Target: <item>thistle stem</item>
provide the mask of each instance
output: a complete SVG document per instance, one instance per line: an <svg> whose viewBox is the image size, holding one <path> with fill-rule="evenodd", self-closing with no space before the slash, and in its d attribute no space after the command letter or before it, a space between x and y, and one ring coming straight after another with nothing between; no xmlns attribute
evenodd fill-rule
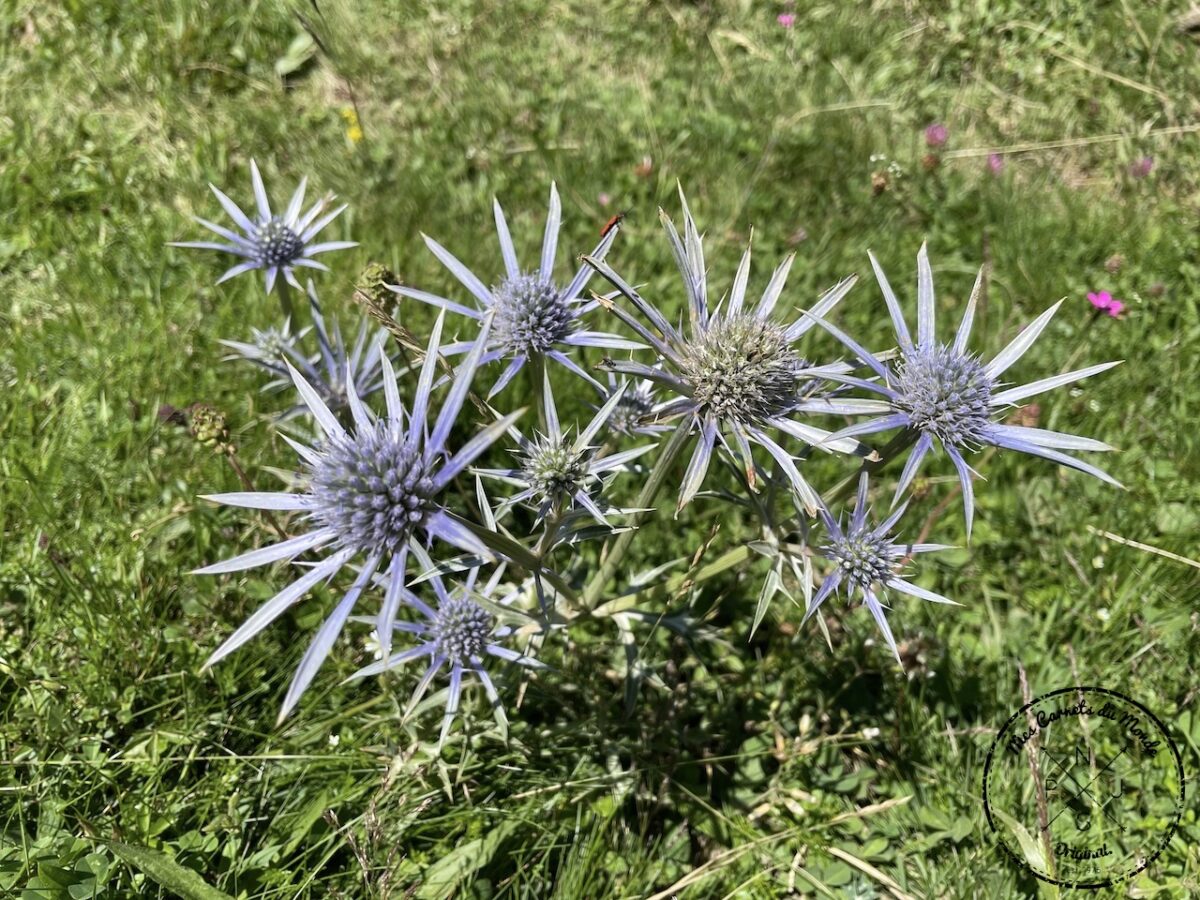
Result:
<svg viewBox="0 0 1200 900"><path fill-rule="evenodd" d="M616 572L628 551L640 525L648 513L639 512L632 514L628 522L630 529L618 535L608 554L599 568L586 585L580 599L583 608L590 611L596 607L605 588ZM652 468L635 502L635 506L640 509L650 509L661 489L667 475L678 458L691 435L691 429L682 423L672 434Z"/></svg>
<svg viewBox="0 0 1200 900"><path fill-rule="evenodd" d="M277 291L283 313L286 319L294 326L298 325L294 315L294 311L291 296L291 288L285 277L279 277L276 282Z"/></svg>
<svg viewBox="0 0 1200 900"><path fill-rule="evenodd" d="M541 433L549 436L549 429L545 405L545 365L544 360L540 355L530 354L525 367L529 379Z"/></svg>

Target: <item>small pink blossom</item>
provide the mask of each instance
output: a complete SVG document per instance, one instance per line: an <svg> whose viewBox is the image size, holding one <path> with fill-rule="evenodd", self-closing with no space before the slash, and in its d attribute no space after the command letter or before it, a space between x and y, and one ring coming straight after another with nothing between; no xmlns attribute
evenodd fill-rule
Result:
<svg viewBox="0 0 1200 900"><path fill-rule="evenodd" d="M1105 312L1111 317L1116 318L1125 310L1125 304L1121 301L1114 299L1109 292L1105 291L1087 293L1087 299L1097 310Z"/></svg>
<svg viewBox="0 0 1200 900"><path fill-rule="evenodd" d="M931 148L938 148L944 145L948 139L948 129L943 123L932 123L924 130L924 135L927 146Z"/></svg>
<svg viewBox="0 0 1200 900"><path fill-rule="evenodd" d="M777 16L777 23L784 28L790 29L795 25L795 15L791 13L782 13Z"/></svg>
<svg viewBox="0 0 1200 900"><path fill-rule="evenodd" d="M601 208L607 208L611 203L611 196L606 192L600 192L597 197L597 201Z"/></svg>
<svg viewBox="0 0 1200 900"><path fill-rule="evenodd" d="M987 159L987 164L988 168L993 175L1000 175L1003 171L1005 167L1005 161L1002 155L997 153L990 153Z"/></svg>
<svg viewBox="0 0 1200 900"><path fill-rule="evenodd" d="M1138 179L1148 177L1154 168L1154 160L1152 156L1144 156L1132 163L1129 168L1130 175L1134 178Z"/></svg>

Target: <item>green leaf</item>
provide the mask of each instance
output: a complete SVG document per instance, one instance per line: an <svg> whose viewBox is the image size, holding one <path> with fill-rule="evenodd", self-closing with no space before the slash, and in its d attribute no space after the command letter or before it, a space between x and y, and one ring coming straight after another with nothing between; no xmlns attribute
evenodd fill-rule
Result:
<svg viewBox="0 0 1200 900"><path fill-rule="evenodd" d="M289 46L284 56L277 60L275 64L275 73L281 77L295 73L302 68L313 58L317 51L316 45L311 35L304 31L295 37Z"/></svg>
<svg viewBox="0 0 1200 900"><path fill-rule="evenodd" d="M520 823L510 819L488 832L484 837L469 841L459 846L441 859L427 870L422 886L415 895L420 900L441 900L454 894L459 885L471 878L480 869L488 864L510 834L514 832Z"/></svg>
<svg viewBox="0 0 1200 900"><path fill-rule="evenodd" d="M234 900L231 896L208 885L196 872L183 866L165 854L145 848L111 841L108 845L116 856L161 886L175 893L183 900Z"/></svg>
<svg viewBox="0 0 1200 900"><path fill-rule="evenodd" d="M1042 847L1023 825L1006 813L998 809L993 809L992 812L1014 835L1027 864L1036 871L1043 872L1047 871L1046 859Z"/></svg>

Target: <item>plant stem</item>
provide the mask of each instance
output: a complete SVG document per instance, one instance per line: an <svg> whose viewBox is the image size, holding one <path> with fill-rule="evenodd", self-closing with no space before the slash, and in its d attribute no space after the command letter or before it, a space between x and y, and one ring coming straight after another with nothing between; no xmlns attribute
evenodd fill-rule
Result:
<svg viewBox="0 0 1200 900"><path fill-rule="evenodd" d="M642 521L648 513L633 513L629 521L630 530L620 533L600 567L586 585L581 596L582 607L590 611L596 607L605 588L625 556ZM692 429L682 423L673 433L656 461L635 502L635 506L640 509L651 509L668 473L688 441Z"/></svg>
<svg viewBox="0 0 1200 900"><path fill-rule="evenodd" d="M528 375L541 434L549 436L549 429L545 406L545 363L543 358L536 354L530 354L525 367Z"/></svg>
<svg viewBox="0 0 1200 900"><path fill-rule="evenodd" d="M289 320L292 326L298 325L294 315L294 311L291 296L291 288L286 279L281 276L276 280L276 286L281 306L285 319Z"/></svg>

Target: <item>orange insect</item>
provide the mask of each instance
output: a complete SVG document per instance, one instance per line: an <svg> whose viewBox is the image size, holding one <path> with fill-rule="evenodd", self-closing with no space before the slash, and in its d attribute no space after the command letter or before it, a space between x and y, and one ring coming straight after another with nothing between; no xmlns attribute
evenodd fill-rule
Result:
<svg viewBox="0 0 1200 900"><path fill-rule="evenodd" d="M617 227L623 220L627 214L624 211L611 217L600 230L600 237L603 238L607 236L613 228Z"/></svg>

